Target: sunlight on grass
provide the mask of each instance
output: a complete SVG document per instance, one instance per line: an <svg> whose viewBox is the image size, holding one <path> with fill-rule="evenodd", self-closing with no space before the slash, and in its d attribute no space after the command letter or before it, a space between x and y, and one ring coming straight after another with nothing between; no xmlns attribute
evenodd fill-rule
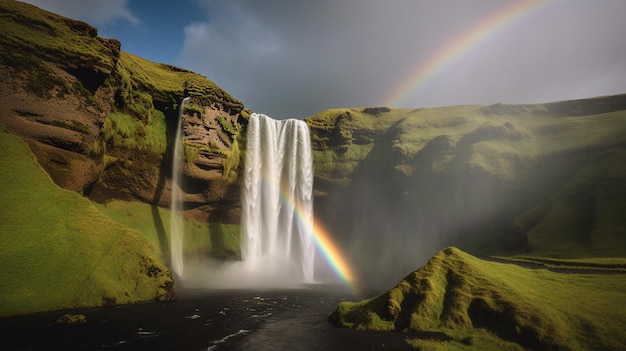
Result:
<svg viewBox="0 0 626 351"><path fill-rule="evenodd" d="M1 169L0 186L3 196L0 212L0 226L1 246L0 263L3 268L0 272L0 315L8 315L67 308L98 306L114 303L129 303L164 298L167 292L163 289L172 283L169 273L156 256L153 247L142 234L114 222L104 216L86 199L74 192L62 189L55 185L37 163L27 147L17 138L1 129L0 139L4 152L0 154Z"/></svg>
<svg viewBox="0 0 626 351"><path fill-rule="evenodd" d="M170 210L142 203L116 200L103 204L95 205L102 213L116 222L142 233L152 244L160 256L165 262L169 260L170 216ZM215 223L202 223L189 219L184 219L184 225L185 229L184 250L187 254L201 254L217 257L238 256L240 243L239 234L239 225Z"/></svg>

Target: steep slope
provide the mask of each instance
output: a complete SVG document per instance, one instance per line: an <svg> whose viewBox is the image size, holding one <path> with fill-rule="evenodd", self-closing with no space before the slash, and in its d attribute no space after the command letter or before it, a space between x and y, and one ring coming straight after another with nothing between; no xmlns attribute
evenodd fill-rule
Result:
<svg viewBox="0 0 626 351"><path fill-rule="evenodd" d="M523 268L515 265L483 261L454 248L447 248L436 255L423 267L407 276L391 290L374 298L356 303L343 302L330 317L331 321L340 326L369 330L388 330L405 331L408 342L418 349L477 349L520 350L524 349L543 350L584 350L593 349L614 350L626 348L625 319L626 286L622 274L607 274L561 273Z"/></svg>
<svg viewBox="0 0 626 351"><path fill-rule="evenodd" d="M173 281L170 273L156 254L152 245L142 234L112 221L100 213L88 200L76 193L57 186L37 163L25 144L5 130L0 128L0 143L4 151L0 154L0 189L3 199L0 205L0 266L0 316L39 312L49 310L112 305L154 300L166 300L173 298Z"/></svg>
<svg viewBox="0 0 626 351"><path fill-rule="evenodd" d="M307 119L312 131L316 172L316 216L339 237L345 250L366 281L379 281L383 287L419 266L441 248L452 244L474 253L551 255L557 257L626 256L626 218L618 214L626 211L626 171L626 94L538 105L458 106L410 110L381 108L329 110Z"/></svg>

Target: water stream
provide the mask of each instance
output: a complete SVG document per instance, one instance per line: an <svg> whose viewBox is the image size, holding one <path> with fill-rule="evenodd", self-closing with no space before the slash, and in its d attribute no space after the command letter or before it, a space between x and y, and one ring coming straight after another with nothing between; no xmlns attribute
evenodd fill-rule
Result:
<svg viewBox="0 0 626 351"><path fill-rule="evenodd" d="M184 161L182 145L183 139L182 130L183 122L182 124L184 105L188 102L189 98L183 99L179 108L179 115L175 137L172 166L172 178L170 212L170 240L171 262L171 267L175 274L182 278L184 273L183 247L184 227L182 215L183 207L181 184L182 166Z"/></svg>

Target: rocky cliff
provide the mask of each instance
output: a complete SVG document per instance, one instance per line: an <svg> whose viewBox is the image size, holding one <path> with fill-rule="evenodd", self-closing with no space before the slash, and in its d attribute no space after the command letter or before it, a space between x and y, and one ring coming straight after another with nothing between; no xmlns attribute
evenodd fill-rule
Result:
<svg viewBox="0 0 626 351"><path fill-rule="evenodd" d="M169 197L173 135L178 119L178 107L184 97L191 97L191 102L184 112L185 147L189 157L184 172L190 186L185 190L186 215L204 222L212 221L238 223L238 187L234 185L238 168L238 140L245 115L243 104L204 77L186 70L145 60L122 51L119 41L99 37L95 28L83 22L64 18L23 3L2 1L0 7L3 24L0 29L0 122L12 132L26 140L42 165L58 185L80 193L96 201L103 202L113 199L134 200L161 206L169 206Z"/></svg>
<svg viewBox="0 0 626 351"><path fill-rule="evenodd" d="M240 102L205 77L186 70L145 60L122 51L119 41L99 37L95 28L86 23L62 17L21 2L2 0L0 6L0 143L4 151L0 185L4 197L0 233L3 245L0 261L3 265L0 294L0 316L56 309L131 303L139 301L172 299L174 295L172 276L166 267L169 256L166 223L171 194L172 154L181 101L186 97L191 98L182 110L185 156L183 197L186 219L194 225L188 250L198 253L232 257L239 238L227 224L239 222L239 194L238 178L241 136L248 113ZM29 156L7 131L23 140L38 160L35 165Z"/></svg>

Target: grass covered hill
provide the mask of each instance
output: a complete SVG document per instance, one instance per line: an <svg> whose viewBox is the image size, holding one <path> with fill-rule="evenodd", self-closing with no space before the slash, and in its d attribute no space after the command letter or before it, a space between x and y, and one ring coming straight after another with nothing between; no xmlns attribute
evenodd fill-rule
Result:
<svg viewBox="0 0 626 351"><path fill-rule="evenodd" d="M435 108L405 109L374 108L329 110L307 119L313 137L317 217L336 234L364 280L389 286L443 248L452 245L474 254L550 256L560 258L587 257L626 257L626 168L626 94L579 100L530 105L455 106Z"/></svg>
<svg viewBox="0 0 626 351"><path fill-rule="evenodd" d="M584 268L571 269L565 274L542 269L527 269L514 264L497 263L481 260L455 248L447 248L438 253L423 267L407 276L389 291L371 299L355 303L342 302L329 319L337 325L367 330L405 332L408 343L418 350L598 350L622 350L626 348L626 286L623 274L590 274Z"/></svg>

